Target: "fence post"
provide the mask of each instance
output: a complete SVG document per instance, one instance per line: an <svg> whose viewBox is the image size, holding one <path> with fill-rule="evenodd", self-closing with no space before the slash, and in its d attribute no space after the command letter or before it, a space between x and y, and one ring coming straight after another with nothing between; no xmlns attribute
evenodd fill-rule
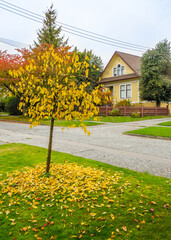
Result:
<svg viewBox="0 0 171 240"><path fill-rule="evenodd" d="M126 106L124 106L124 116L126 116Z"/></svg>
<svg viewBox="0 0 171 240"><path fill-rule="evenodd" d="M108 106L106 104L106 116L108 116Z"/></svg>
<svg viewBox="0 0 171 240"><path fill-rule="evenodd" d="M142 104L141 109L141 117L144 117L144 108Z"/></svg>
<svg viewBox="0 0 171 240"><path fill-rule="evenodd" d="M166 107L167 111L167 115L169 115L169 103Z"/></svg>
<svg viewBox="0 0 171 240"><path fill-rule="evenodd" d="M155 114L157 117L157 107L155 107Z"/></svg>

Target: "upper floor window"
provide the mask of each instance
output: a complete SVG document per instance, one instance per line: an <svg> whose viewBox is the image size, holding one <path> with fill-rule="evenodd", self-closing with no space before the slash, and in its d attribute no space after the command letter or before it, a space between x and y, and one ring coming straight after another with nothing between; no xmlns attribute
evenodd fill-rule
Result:
<svg viewBox="0 0 171 240"><path fill-rule="evenodd" d="M121 66L121 64L118 64L116 68L115 66L113 69L113 76L118 76L126 74L125 73L125 66Z"/></svg>
<svg viewBox="0 0 171 240"><path fill-rule="evenodd" d="M124 75L125 73L125 66L122 66L121 69L121 75Z"/></svg>
<svg viewBox="0 0 171 240"><path fill-rule="evenodd" d="M117 67L113 68L113 76L117 76L117 68L115 68Z"/></svg>

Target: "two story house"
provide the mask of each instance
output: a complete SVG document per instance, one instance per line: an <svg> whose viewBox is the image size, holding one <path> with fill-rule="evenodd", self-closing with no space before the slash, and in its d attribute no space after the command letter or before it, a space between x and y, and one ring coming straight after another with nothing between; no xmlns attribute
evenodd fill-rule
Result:
<svg viewBox="0 0 171 240"><path fill-rule="evenodd" d="M104 88L105 88L111 91L113 96L115 100L120 101L124 99L128 99L133 103L138 103L140 102L139 85L140 71L141 57L121 52L116 51L113 55L102 73L100 83L103 84Z"/></svg>

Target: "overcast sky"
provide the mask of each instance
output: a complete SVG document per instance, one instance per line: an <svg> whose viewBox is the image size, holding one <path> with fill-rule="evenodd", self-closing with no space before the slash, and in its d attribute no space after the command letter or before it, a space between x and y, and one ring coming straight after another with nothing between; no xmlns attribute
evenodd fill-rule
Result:
<svg viewBox="0 0 171 240"><path fill-rule="evenodd" d="M109 37L119 40L152 48L160 41L166 38L170 41L171 39L171 0L102 0L23 0L7 0L5 1L39 14L43 15L52 2L58 14L57 20L64 23ZM0 38L4 38L24 43L31 45L37 37L36 30L42 27L42 24L22 17L0 8ZM141 56L142 53L127 49L108 45L79 37L68 33L63 33L69 40L69 46L77 46L79 50L88 49L88 50L92 49L94 53L102 58L104 65L108 62L110 58L115 51L120 51L130 53ZM0 50L7 50L12 53L15 48L0 42ZM1 4L6 4L4 1L0 0L0 7L5 7Z"/></svg>

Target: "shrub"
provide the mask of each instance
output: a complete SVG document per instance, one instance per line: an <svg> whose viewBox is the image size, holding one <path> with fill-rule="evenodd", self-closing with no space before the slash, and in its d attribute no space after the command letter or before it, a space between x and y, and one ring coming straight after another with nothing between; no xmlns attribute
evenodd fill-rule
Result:
<svg viewBox="0 0 171 240"><path fill-rule="evenodd" d="M5 112L5 98L0 98L0 112Z"/></svg>
<svg viewBox="0 0 171 240"><path fill-rule="evenodd" d="M119 107L127 106L127 107L131 106L131 102L132 101L128 100L125 99L120 101L114 106Z"/></svg>
<svg viewBox="0 0 171 240"><path fill-rule="evenodd" d="M140 112L135 113L135 112L131 114L131 117L136 118L140 118L141 116L140 117Z"/></svg>
<svg viewBox="0 0 171 240"><path fill-rule="evenodd" d="M5 107L7 112L11 115L20 115L22 114L21 111L18 110L19 105L20 101L19 97L13 96L12 97L8 97L5 103Z"/></svg>
<svg viewBox="0 0 171 240"><path fill-rule="evenodd" d="M99 96L101 100L99 104L101 106L108 105L112 105L112 98L111 100L112 97L112 93L110 91L104 92L106 91L103 92L101 88L99 91Z"/></svg>
<svg viewBox="0 0 171 240"><path fill-rule="evenodd" d="M120 113L119 109L115 108L110 112L110 114L108 115L114 116L118 116Z"/></svg>

